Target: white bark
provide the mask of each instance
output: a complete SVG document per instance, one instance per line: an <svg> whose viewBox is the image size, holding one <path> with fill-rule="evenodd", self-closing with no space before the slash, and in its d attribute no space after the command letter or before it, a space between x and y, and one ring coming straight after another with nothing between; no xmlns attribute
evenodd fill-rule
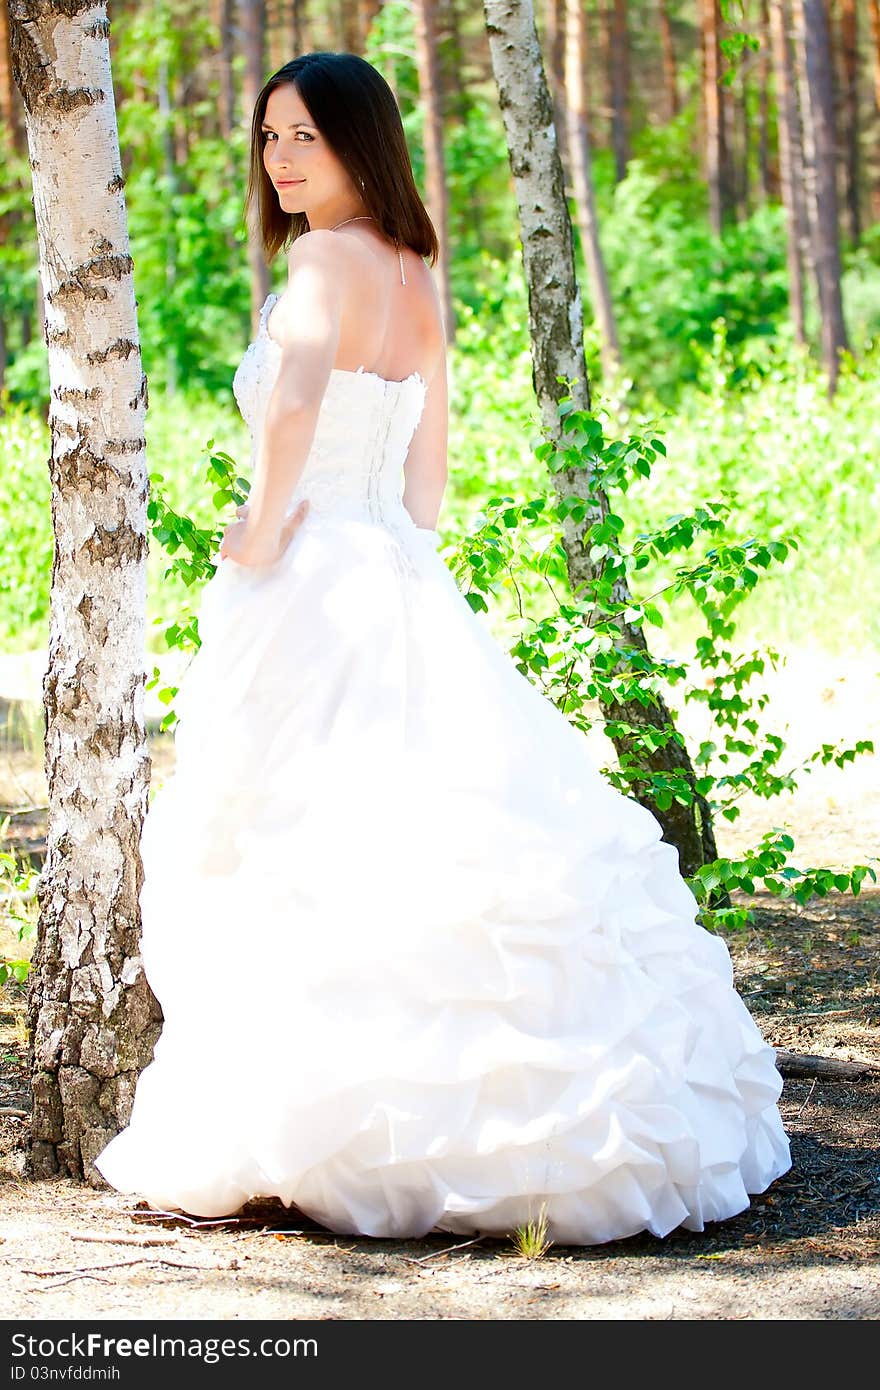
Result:
<svg viewBox="0 0 880 1390"><path fill-rule="evenodd" d="M52 515L55 538L48 666L44 686L49 803L48 854L39 885L40 923L29 992L34 1099L30 1166L37 1177L60 1171L100 1181L91 1161L128 1118L137 1073L150 1059L161 1016L142 971L139 955L140 832L147 801L149 763L144 720L144 661L147 472L144 431L147 394L139 344L109 52L106 5L10 0L14 73L25 104L46 325L50 387Z"/></svg>
<svg viewBox="0 0 880 1390"><path fill-rule="evenodd" d="M531 0L483 0L487 32L518 206L529 307L533 383L546 433L554 442L560 439L559 397L570 393L556 376L575 379L570 391L573 406L581 411L592 409L583 351L582 301L575 273L572 233L549 95ZM574 592L595 573L583 540L585 531L609 510L603 493L587 498L588 475L582 467L555 471L552 484L560 495L584 500L587 515L580 524L567 517L563 527L569 581ZM699 795L691 807L682 807L676 800L666 812L652 809L662 824L668 841L678 847L682 872L688 874L716 855L709 806ZM621 705L614 714L636 728L667 728L673 720L659 696L655 706L644 707L636 700ZM681 769L693 786L694 773L686 750L674 740L641 759L653 769ZM618 625L629 647L647 651L644 633L619 619ZM612 590L616 602L628 602L629 588L622 577ZM630 752L629 734L613 736L618 753Z"/></svg>

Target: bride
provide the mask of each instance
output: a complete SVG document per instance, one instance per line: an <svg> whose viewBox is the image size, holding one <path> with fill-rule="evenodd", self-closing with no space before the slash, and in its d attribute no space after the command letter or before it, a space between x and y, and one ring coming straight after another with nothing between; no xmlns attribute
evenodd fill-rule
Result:
<svg viewBox="0 0 880 1390"><path fill-rule="evenodd" d="M542 1215L556 1243L596 1244L647 1230L659 1236L731 1217L791 1166L774 1056L735 990L727 947L696 922L697 905L653 814L608 784L565 716L523 676L472 611L437 551L436 523L446 482L447 380L441 309L432 273L438 243L415 186L396 101L378 71L355 55L313 52L294 59L269 79L254 108L251 186L268 257L289 243L287 287L268 298L233 385L253 443L250 504L227 530L198 615L202 643L177 696L176 769L156 797L143 827L142 965L165 1015L152 1061L138 1078L129 1125L103 1148L96 1166L113 1187L201 1217L230 1215L253 1196L275 1196L338 1233L417 1238L431 1231L502 1235Z"/></svg>

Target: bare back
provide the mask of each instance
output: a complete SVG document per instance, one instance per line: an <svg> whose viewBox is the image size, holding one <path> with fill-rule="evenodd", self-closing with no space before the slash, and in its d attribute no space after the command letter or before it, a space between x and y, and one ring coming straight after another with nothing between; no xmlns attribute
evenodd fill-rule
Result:
<svg viewBox="0 0 880 1390"><path fill-rule="evenodd" d="M427 385L422 416L411 441L405 465L405 504L418 525L435 526L447 478L448 398L445 332L440 298L434 276L420 256L410 248L402 248L404 284L398 252L372 221L358 221L331 233L323 229L318 235L323 239L332 236L332 271L338 287L338 336L331 366L339 371L368 371L388 381L402 381L417 372ZM282 296L270 312L267 329L271 337L283 337L274 325L295 332L294 311ZM308 352L294 378L301 381L312 356ZM295 242L288 256L293 257L299 242Z"/></svg>
<svg viewBox="0 0 880 1390"><path fill-rule="evenodd" d="M367 369L388 380L402 380L416 371L429 383L446 348L441 307L435 281L424 261L408 247L399 253L370 222L336 231L334 235L345 242L338 256L338 270L344 281L343 306L339 341L334 368L341 370ZM284 312L278 305L270 316L269 335L273 316ZM402 284L401 258L406 282Z"/></svg>

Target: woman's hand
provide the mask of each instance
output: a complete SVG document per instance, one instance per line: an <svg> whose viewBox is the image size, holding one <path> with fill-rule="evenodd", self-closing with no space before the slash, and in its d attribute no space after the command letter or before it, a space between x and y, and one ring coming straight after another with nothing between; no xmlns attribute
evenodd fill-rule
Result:
<svg viewBox="0 0 880 1390"><path fill-rule="evenodd" d="M247 567L259 567L273 564L280 560L308 512L309 499L303 499L293 513L285 519L277 538L260 538L249 534L247 523L249 510L247 504L237 508L236 515L241 518L228 527L223 535L219 549L219 558L229 558Z"/></svg>

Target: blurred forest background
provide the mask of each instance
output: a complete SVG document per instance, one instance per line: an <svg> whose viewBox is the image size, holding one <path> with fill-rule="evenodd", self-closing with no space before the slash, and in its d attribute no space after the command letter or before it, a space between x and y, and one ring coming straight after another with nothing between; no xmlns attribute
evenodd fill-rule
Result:
<svg viewBox="0 0 880 1390"><path fill-rule="evenodd" d="M576 242L594 408L609 434L650 431L665 441L666 459L628 491L625 520L635 531L727 489L736 497L736 524L743 536L791 530L800 540L784 567L762 578L762 602L741 616L741 629L787 645L819 640L830 653L876 644L880 582L872 554L878 531L877 341L880 312L880 12L877 0L541 0L536 15L551 90ZM418 182L444 245L439 275L447 306L451 385L450 483L439 526L448 540L465 533L492 494L526 497L547 478L533 451L539 428L531 388L527 306L512 181L481 5L461 0L219 0L197 8L180 0L120 0L110 6L112 63L143 357L150 388L147 427L150 469L175 508L206 523L214 515L205 470L207 441L246 466L248 440L231 395L231 381L268 290L283 287L284 259L268 268L253 247L243 217L250 111L265 77L301 50L358 51L380 68L398 97ZM12 80L5 6L0 12L0 99L4 169L0 191L0 534L0 648L8 653L39 649L46 641L52 546L49 504L48 377L28 158L21 100ZM151 647L163 650L163 630L188 598L176 574L162 584L168 558L154 544L150 562ZM834 202L821 175L827 141L833 141ZM684 610L670 616L669 642L691 621Z"/></svg>

